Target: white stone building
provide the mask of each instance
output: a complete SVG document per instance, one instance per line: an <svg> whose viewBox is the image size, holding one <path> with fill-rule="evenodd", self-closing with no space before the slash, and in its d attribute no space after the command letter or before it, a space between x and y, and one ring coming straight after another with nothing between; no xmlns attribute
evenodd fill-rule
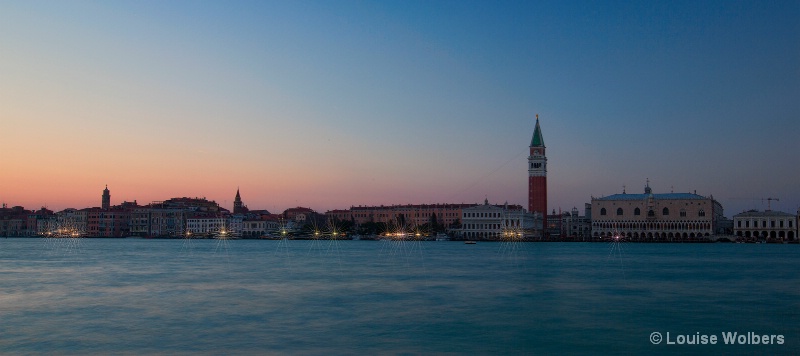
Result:
<svg viewBox="0 0 800 356"><path fill-rule="evenodd" d="M191 236L217 237L219 235L224 235L232 237L240 237L243 229L243 217L239 215L217 216L203 215L197 215L186 219L186 229L185 233Z"/></svg>
<svg viewBox="0 0 800 356"><path fill-rule="evenodd" d="M733 231L737 238L760 240L773 239L787 241L793 241L797 239L798 235L798 216L784 212L768 210L764 211L751 210L733 216Z"/></svg>
<svg viewBox="0 0 800 356"><path fill-rule="evenodd" d="M521 206L515 205L510 206L506 204L502 206L490 205L487 199L483 205L478 205L463 209L461 218L462 226L458 236L468 240L501 240L513 237L514 234L518 238L530 238L539 236L542 231L535 228L542 224L541 217L537 219L535 215L526 212Z"/></svg>
<svg viewBox="0 0 800 356"><path fill-rule="evenodd" d="M257 238L268 235L274 232L280 228L279 222L273 220L255 219L246 219L242 221L242 228L241 233L242 237L247 238Z"/></svg>

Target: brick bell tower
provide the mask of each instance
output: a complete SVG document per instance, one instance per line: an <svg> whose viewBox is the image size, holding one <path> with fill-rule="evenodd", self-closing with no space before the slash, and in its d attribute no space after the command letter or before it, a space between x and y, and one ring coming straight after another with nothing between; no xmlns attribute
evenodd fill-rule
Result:
<svg viewBox="0 0 800 356"><path fill-rule="evenodd" d="M528 211L532 213L538 213L542 215L543 229L543 234L546 230L547 222L547 168L546 170L547 159L545 153L545 148L537 113L535 129L530 145L530 154L528 158L529 186L529 194Z"/></svg>

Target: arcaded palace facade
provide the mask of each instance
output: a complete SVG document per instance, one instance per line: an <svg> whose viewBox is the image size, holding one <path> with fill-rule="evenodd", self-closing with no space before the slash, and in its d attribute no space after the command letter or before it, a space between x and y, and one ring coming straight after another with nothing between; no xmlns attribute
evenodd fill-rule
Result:
<svg viewBox="0 0 800 356"><path fill-rule="evenodd" d="M616 236L636 240L655 240L690 239L714 235L719 231L718 223L724 219L722 205L711 197L706 197L691 193L674 193L654 194L647 183L644 194L618 194L598 198L592 197L591 205L592 217L592 237L597 238Z"/></svg>

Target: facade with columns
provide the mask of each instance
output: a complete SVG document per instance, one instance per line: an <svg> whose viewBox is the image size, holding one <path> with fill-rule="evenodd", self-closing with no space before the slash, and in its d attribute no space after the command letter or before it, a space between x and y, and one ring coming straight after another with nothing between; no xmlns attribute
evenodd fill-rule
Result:
<svg viewBox="0 0 800 356"><path fill-rule="evenodd" d="M788 241L793 241L797 239L798 233L798 218L800 218L800 209L797 216L784 212L768 210L764 211L751 210L733 216L733 231L737 238L751 239L774 239Z"/></svg>
<svg viewBox="0 0 800 356"><path fill-rule="evenodd" d="M458 233L462 238L470 240L505 240L514 238L518 239L538 237L539 229L541 225L541 215L527 213L520 205L490 205L486 199L484 204L462 209L462 228Z"/></svg>
<svg viewBox="0 0 800 356"><path fill-rule="evenodd" d="M630 194L624 193L598 198L592 197L591 207L592 234L593 238L605 238L617 235L630 239L643 241L656 240L663 241L704 238L718 233L718 223L723 220L723 210L721 205L712 197L706 197L691 193L676 193L654 194L647 183L644 194Z"/></svg>

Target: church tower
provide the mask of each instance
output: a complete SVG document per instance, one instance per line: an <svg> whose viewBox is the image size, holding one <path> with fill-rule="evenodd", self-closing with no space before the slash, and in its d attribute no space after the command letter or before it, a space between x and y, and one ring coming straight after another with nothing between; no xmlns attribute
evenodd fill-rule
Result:
<svg viewBox="0 0 800 356"><path fill-rule="evenodd" d="M528 158L529 186L529 196L528 211L532 213L537 213L541 214L543 222L543 230L547 226L547 171L546 167L547 159L545 153L545 147L537 113L535 129L530 145L530 154Z"/></svg>
<svg viewBox="0 0 800 356"><path fill-rule="evenodd" d="M101 206L103 210L108 210L110 207L110 192L106 185L105 189L103 190L102 201Z"/></svg>
<svg viewBox="0 0 800 356"><path fill-rule="evenodd" d="M234 200L233 207L233 213L236 214L245 213L244 208L240 195L239 190L237 187L237 192Z"/></svg>

